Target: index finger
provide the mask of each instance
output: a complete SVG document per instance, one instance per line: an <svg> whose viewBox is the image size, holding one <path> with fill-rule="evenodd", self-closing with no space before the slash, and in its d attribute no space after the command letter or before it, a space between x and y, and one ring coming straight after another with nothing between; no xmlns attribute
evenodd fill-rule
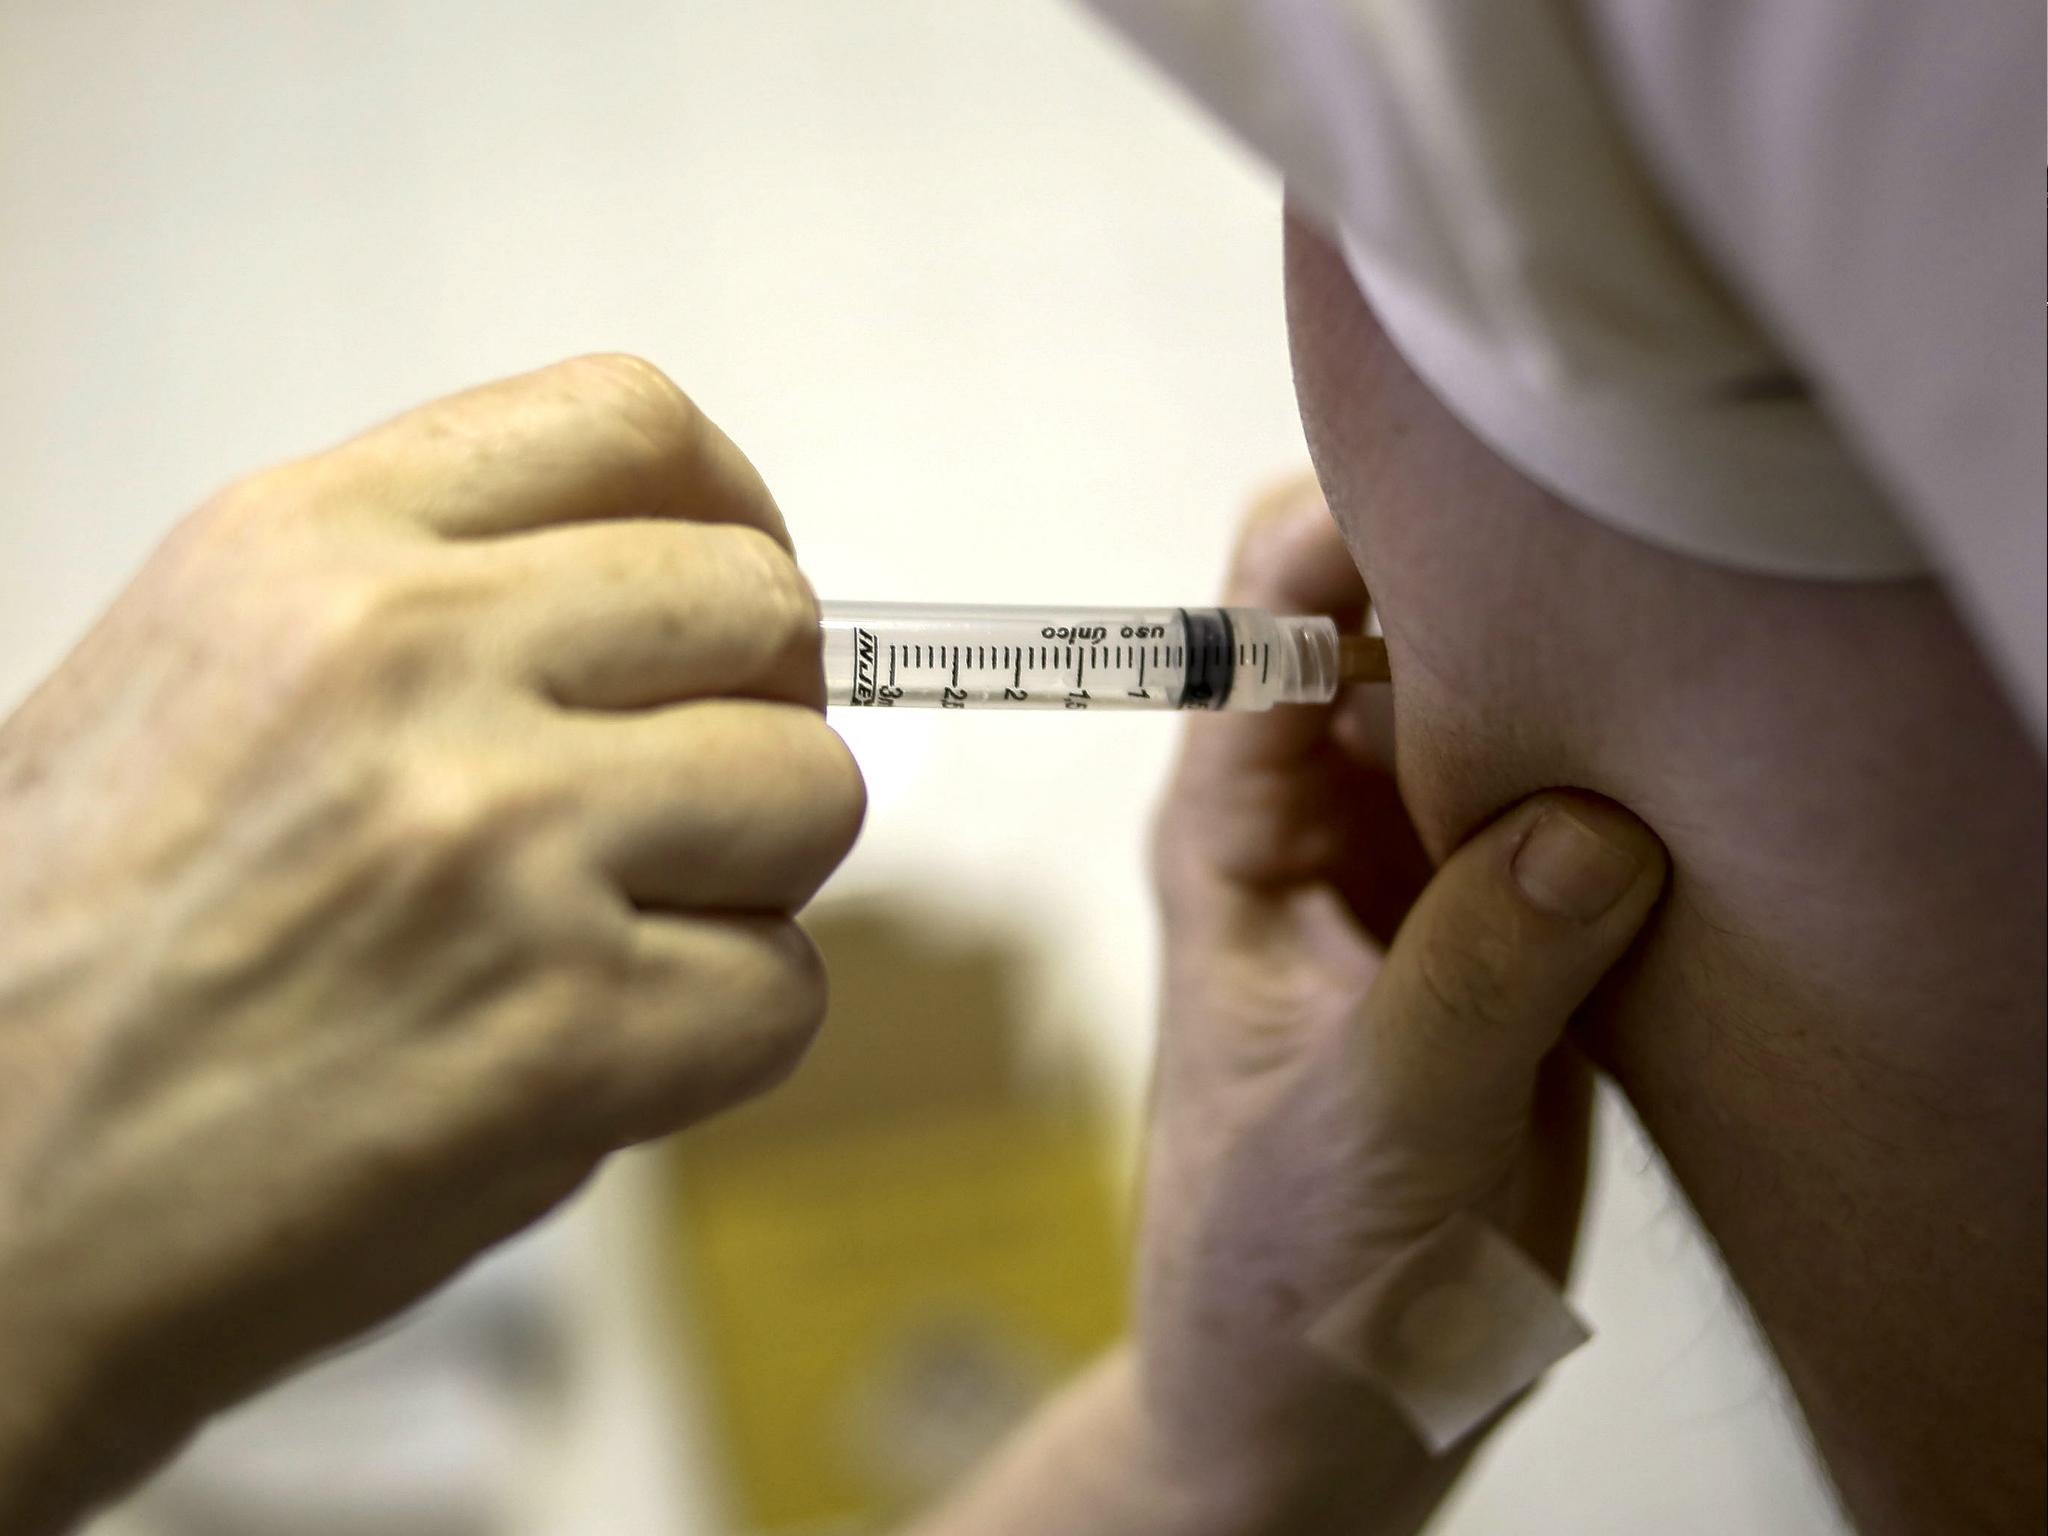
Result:
<svg viewBox="0 0 2048 1536"><path fill-rule="evenodd" d="M782 517L764 482L746 457L675 384L651 364L631 356L601 355L574 359L449 396L401 415L344 444L331 457L344 472L371 477L378 506L433 533L458 538L511 534L547 526L610 519L660 518L744 524L765 532L786 548L791 544Z"/></svg>

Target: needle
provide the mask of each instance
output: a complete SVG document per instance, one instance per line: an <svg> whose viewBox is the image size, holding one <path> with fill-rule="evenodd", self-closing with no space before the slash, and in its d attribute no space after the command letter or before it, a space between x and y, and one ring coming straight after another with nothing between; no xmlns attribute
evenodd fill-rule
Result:
<svg viewBox="0 0 2048 1536"><path fill-rule="evenodd" d="M1391 676L1385 639L1379 636L1343 635L1338 640L1338 670L1340 682L1345 684L1389 682Z"/></svg>

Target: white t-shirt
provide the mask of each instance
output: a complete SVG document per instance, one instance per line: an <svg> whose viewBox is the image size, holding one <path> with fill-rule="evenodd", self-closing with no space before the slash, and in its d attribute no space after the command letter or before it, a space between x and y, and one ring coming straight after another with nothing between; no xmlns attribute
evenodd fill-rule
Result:
<svg viewBox="0 0 2048 1536"><path fill-rule="evenodd" d="M2044 11L2029 0L1947 0L1940 6L1843 0L1096 0L1092 2L1283 172L1292 193L1338 229L1353 272L1408 362L1477 433L1572 504L1650 541L1729 566L1802 577L1872 579L1941 571L2038 732L2044 721L2044 422L2048 404L2042 189Z"/></svg>

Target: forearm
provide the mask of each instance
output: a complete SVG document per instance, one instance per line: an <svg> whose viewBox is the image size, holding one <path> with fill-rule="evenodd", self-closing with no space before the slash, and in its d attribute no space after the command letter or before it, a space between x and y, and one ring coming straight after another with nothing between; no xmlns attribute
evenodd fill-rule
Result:
<svg viewBox="0 0 2048 1536"><path fill-rule="evenodd" d="M0 1388L0 1527L15 1536L56 1536L71 1529L131 1481L133 1457L101 1454L101 1443L81 1437L69 1406L46 1392L41 1382L15 1374L10 1360L8 1382Z"/></svg>
<svg viewBox="0 0 2048 1536"><path fill-rule="evenodd" d="M76 1473L66 1465L60 1426L67 1416L56 1393L37 1375L32 1364L19 1359L10 1350L4 1382L0 1382L0 1528L36 1536L65 1530L86 1502L82 1491L76 1485Z"/></svg>
<svg viewBox="0 0 2048 1536"><path fill-rule="evenodd" d="M1053 1530L1064 1536L1406 1536L1421 1530L1466 1459L1460 1454L1442 1458L1418 1476L1383 1480L1371 1471L1382 1463L1363 1442L1348 1470L1305 1479L1296 1469L1198 1465L1172 1457L1147 1428L1131 1357L1120 1349L1072 1383L1006 1444L972 1480L900 1536L1037 1536ZM1370 1440L1369 1426L1358 1426L1360 1442Z"/></svg>
<svg viewBox="0 0 2048 1536"><path fill-rule="evenodd" d="M97 1506L120 1493L176 1444L178 1432L146 1433L129 1394L121 1392L91 1344L16 1283L18 1277L0 1261L0 1528L14 1536L56 1536L82 1522Z"/></svg>
<svg viewBox="0 0 2048 1536"><path fill-rule="evenodd" d="M1212 1536L1234 1529L1202 1510L1197 1494L1173 1486L1143 1427L1130 1356L1120 1349L1070 1384L1013 1437L970 1482L903 1534L907 1536L1031 1536L1057 1530L1068 1536Z"/></svg>

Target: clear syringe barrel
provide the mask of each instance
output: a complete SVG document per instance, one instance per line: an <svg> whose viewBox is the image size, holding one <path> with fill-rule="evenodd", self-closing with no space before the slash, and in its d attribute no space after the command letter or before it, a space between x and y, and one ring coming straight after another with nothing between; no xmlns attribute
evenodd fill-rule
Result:
<svg viewBox="0 0 2048 1536"><path fill-rule="evenodd" d="M1338 631L1332 619L1320 616L1285 616L1250 608L1055 608L954 605L825 603L822 618L828 703L835 706L1030 709L1266 709L1280 703L1322 703L1334 697L1339 681Z"/></svg>

